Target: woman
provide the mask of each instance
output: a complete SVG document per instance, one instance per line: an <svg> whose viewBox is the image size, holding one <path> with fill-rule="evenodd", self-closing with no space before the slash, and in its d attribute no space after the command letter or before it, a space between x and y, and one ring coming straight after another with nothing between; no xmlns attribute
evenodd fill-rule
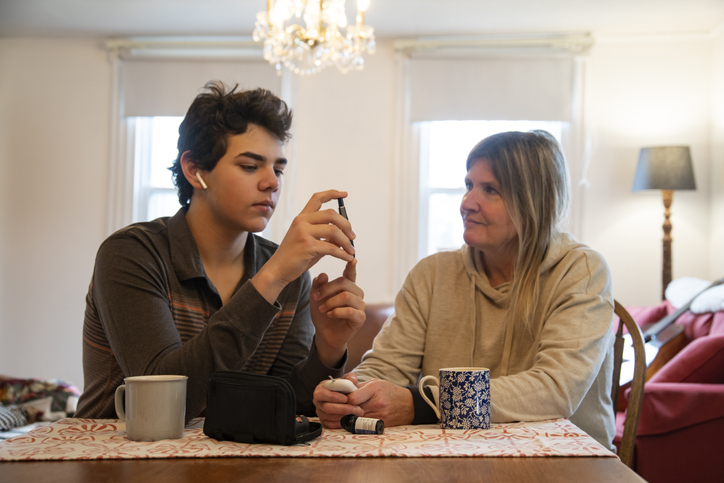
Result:
<svg viewBox="0 0 724 483"><path fill-rule="evenodd" d="M395 301L395 314L386 323L362 363L347 378L360 381L359 389L345 396L317 386L314 401L319 417L327 427L338 427L340 416L350 413L383 419L387 425L437 422L434 413L420 397L416 385L421 375L437 375L440 367L473 366L491 369L491 416L493 422L527 421L568 418L609 449L615 432L610 390L612 375L612 333L613 301L609 269L600 255L558 228L569 201L568 182L564 156L554 138L544 131L501 133L487 138L474 147L467 159L466 191L461 204L465 244L460 250L435 254L419 262L409 274Z"/></svg>

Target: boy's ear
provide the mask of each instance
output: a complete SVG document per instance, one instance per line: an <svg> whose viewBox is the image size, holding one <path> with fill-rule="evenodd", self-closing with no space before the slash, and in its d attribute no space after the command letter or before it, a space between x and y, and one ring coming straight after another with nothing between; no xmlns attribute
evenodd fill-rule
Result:
<svg viewBox="0 0 724 483"><path fill-rule="evenodd" d="M191 186L196 189L207 189L203 184L203 182L197 174L200 170L198 166L194 161L191 151L186 150L181 156L180 163L184 176Z"/></svg>

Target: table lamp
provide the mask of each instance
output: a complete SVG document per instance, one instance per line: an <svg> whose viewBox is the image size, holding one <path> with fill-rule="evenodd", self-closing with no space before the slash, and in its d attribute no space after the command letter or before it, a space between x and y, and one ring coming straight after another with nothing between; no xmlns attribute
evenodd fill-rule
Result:
<svg viewBox="0 0 724 483"><path fill-rule="evenodd" d="M663 229L664 233L663 242L662 299L665 300L665 290L672 278L671 247L672 240L671 236L672 226L670 219L670 209L673 198L673 190L695 190L696 188L689 146L662 146L660 147L645 147L641 149L633 185L633 191L650 190L662 190L663 201L665 209Z"/></svg>

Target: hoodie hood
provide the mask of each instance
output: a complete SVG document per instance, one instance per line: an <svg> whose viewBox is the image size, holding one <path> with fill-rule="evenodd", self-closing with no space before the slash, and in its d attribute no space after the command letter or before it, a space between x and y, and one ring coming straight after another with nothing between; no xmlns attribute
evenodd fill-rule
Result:
<svg viewBox="0 0 724 483"><path fill-rule="evenodd" d="M507 282L496 287L492 287L485 272L483 264L483 255L480 250L466 244L461 250L465 270L471 282L469 296L474 302L469 321L471 327L476 328L476 321L479 313L483 316L486 303L481 299L481 295L487 298L489 302L501 309L507 309L510 302L510 293L511 283ZM553 270L571 251L581 247L588 248L587 246L577 241L570 233L558 232L553 235L548 253L540 267L540 274L541 278L545 277L546 272ZM501 376L507 375L510 365L511 352L513 339L516 332L526 330L518 324L508 324L505 328L504 346L502 353Z"/></svg>
<svg viewBox="0 0 724 483"><path fill-rule="evenodd" d="M540 274L543 275L547 272L555 268L570 252L579 248L589 249L588 246L576 240L574 236L569 233L563 232L557 232L552 237L550 247L547 255L540 267Z"/></svg>
<svg viewBox="0 0 724 483"><path fill-rule="evenodd" d="M510 283L506 283L494 288L490 285L488 278L483 267L483 255L480 250L468 245L463 245L461 252L465 269L475 287L488 297L493 302L502 304L506 304L509 298ZM550 247L546 257L540 267L540 276L553 269L559 263L573 250L580 248L589 248L584 244L578 242L573 235L563 232L557 232L552 237Z"/></svg>

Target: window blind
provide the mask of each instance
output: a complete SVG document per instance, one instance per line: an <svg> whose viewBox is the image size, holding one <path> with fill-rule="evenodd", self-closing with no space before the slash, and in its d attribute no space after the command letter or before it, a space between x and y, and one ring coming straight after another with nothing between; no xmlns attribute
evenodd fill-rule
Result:
<svg viewBox="0 0 724 483"><path fill-rule="evenodd" d="M275 68L263 60L185 60L129 58L122 61L122 115L127 117L140 116L183 116L196 95L202 92L202 88L208 81L219 80L231 86L238 83L241 90L262 87L270 90L279 96L281 91L281 78L277 76Z"/></svg>
<svg viewBox="0 0 724 483"><path fill-rule="evenodd" d="M573 108L574 65L572 57L555 57L551 58L476 58L472 59L450 58L414 58L410 60L409 71L410 121L455 120L536 120L571 121Z"/></svg>

